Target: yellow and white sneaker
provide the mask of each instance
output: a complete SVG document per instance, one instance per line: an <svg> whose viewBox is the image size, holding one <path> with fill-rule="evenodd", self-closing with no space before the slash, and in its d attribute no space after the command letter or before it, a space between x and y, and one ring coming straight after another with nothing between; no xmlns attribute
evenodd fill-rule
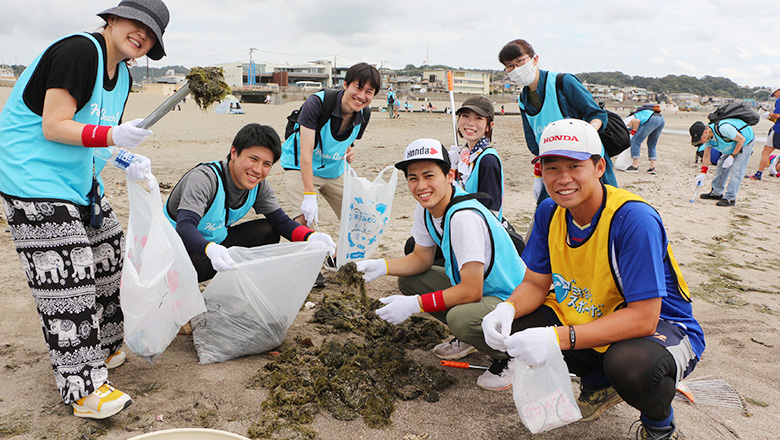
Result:
<svg viewBox="0 0 780 440"><path fill-rule="evenodd" d="M131 405L132 401L131 397L107 384L105 384L88 395L72 403L73 410L73 414L77 417L99 419L104 419L114 415Z"/></svg>
<svg viewBox="0 0 780 440"><path fill-rule="evenodd" d="M105 364L108 369L112 369L118 367L124 363L126 359L126 354L122 350L118 350L113 354L106 359Z"/></svg>

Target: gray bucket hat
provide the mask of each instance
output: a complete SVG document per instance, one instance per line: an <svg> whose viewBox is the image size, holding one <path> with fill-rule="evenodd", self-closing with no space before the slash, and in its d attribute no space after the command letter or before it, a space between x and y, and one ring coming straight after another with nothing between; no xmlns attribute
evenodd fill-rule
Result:
<svg viewBox="0 0 780 440"><path fill-rule="evenodd" d="M123 18L136 20L144 24L150 28L155 35L157 42L149 51L146 55L153 60L159 60L166 55L162 37L169 21L169 12L165 4L160 0L122 0L117 7L110 8L96 15L102 17L107 23L109 15L115 15Z"/></svg>

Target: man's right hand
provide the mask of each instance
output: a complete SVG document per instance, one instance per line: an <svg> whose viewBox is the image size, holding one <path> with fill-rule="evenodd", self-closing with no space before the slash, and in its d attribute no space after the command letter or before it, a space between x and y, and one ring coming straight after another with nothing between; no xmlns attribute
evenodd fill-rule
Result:
<svg viewBox="0 0 780 440"><path fill-rule="evenodd" d="M214 242L210 242L206 247L205 251L206 255L211 261L213 268L218 272L233 270L235 270L234 263L229 254L227 248Z"/></svg>
<svg viewBox="0 0 780 440"><path fill-rule="evenodd" d="M304 193L303 201L300 208L308 227L313 229L318 223L318 211L317 198L316 194Z"/></svg>
<svg viewBox="0 0 780 440"><path fill-rule="evenodd" d="M504 341L509 337L514 319L515 309L513 305L507 302L504 302L497 305L494 310L484 316L481 324L485 340L488 346L496 350L503 351L508 351Z"/></svg>
<svg viewBox="0 0 780 440"><path fill-rule="evenodd" d="M363 278L367 283L387 274L388 270L386 260L382 259L370 259L356 262L357 270L364 273Z"/></svg>
<svg viewBox="0 0 780 440"><path fill-rule="evenodd" d="M702 185L706 180L706 173L700 173L695 179L696 184L698 185Z"/></svg>

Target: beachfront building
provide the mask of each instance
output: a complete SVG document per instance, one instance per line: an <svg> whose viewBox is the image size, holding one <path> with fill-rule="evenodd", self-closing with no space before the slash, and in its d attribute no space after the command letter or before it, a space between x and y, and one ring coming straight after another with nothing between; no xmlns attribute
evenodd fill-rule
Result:
<svg viewBox="0 0 780 440"><path fill-rule="evenodd" d="M486 72L469 70L453 70L453 87L455 93L476 94L488 95L490 92L490 73ZM448 91L447 76L447 70L423 70L423 85L427 84L428 91Z"/></svg>
<svg viewBox="0 0 780 440"><path fill-rule="evenodd" d="M690 93L670 93L669 95L672 101L682 108L692 109L700 107L700 96Z"/></svg>

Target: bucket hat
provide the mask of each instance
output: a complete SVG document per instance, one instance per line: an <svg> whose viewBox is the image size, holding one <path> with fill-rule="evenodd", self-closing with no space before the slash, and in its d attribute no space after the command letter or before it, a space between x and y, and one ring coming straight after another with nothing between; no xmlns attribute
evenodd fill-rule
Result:
<svg viewBox="0 0 780 440"><path fill-rule="evenodd" d="M139 21L151 29L157 40L154 46L148 52L146 56L153 60L159 60L166 55L162 38L169 21L169 12L165 4L159 0L123 0L115 7L103 11L97 14L99 16L107 22L110 15L114 15L120 17Z"/></svg>

